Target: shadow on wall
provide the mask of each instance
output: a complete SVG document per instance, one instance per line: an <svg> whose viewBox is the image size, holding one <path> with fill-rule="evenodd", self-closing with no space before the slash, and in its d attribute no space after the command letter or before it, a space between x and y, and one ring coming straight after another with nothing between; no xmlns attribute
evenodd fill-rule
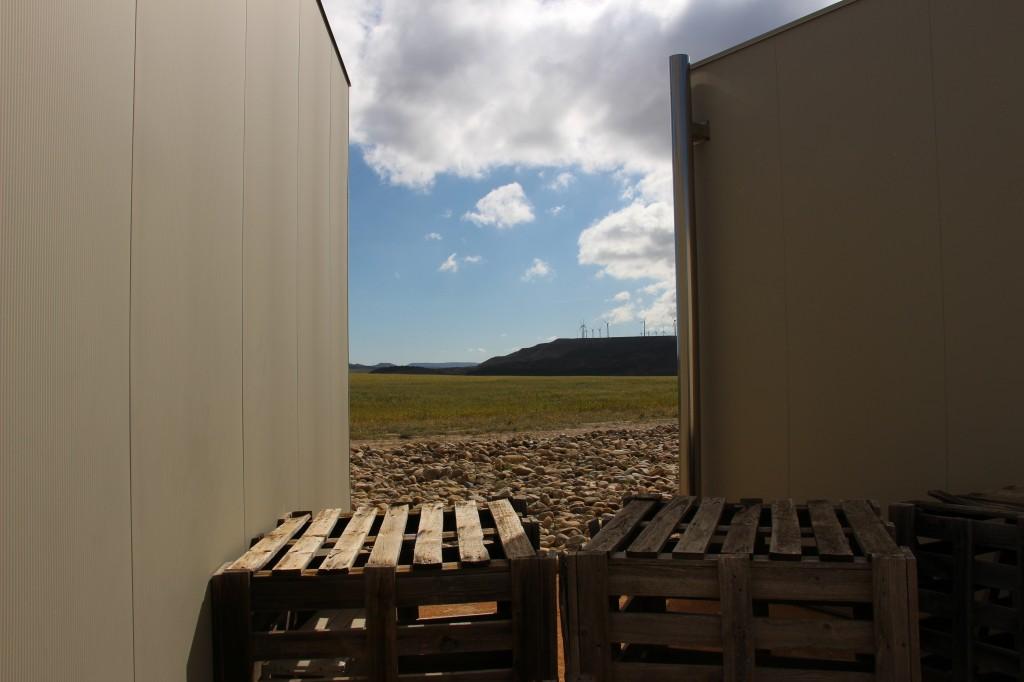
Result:
<svg viewBox="0 0 1024 682"><path fill-rule="evenodd" d="M207 584L189 652L186 670L186 682L212 682L212 642L211 597L209 585Z"/></svg>

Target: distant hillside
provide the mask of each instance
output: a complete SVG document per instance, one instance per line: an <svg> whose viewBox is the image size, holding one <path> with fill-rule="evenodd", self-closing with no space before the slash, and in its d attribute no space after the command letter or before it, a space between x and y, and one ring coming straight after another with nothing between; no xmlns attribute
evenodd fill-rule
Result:
<svg viewBox="0 0 1024 682"><path fill-rule="evenodd" d="M380 363L373 365L367 365L355 363L350 363L349 368L350 372L357 373L369 373L377 369L388 367L393 367L394 365L390 363Z"/></svg>
<svg viewBox="0 0 1024 682"><path fill-rule="evenodd" d="M480 363L472 362L454 362L432 363L423 363L415 362L413 363L409 363L409 366L416 367L434 369L445 369L458 368L475 367Z"/></svg>
<svg viewBox="0 0 1024 682"><path fill-rule="evenodd" d="M677 374L676 337L663 336L585 339L560 339L517 351L509 355L489 359L466 373L472 375L528 375L549 376L614 375L664 376Z"/></svg>
<svg viewBox="0 0 1024 682"><path fill-rule="evenodd" d="M477 365L469 363L424 363L402 366L389 365L373 369L373 374L421 374L487 376L499 375L522 376L671 376L677 374L676 337L650 336L588 339L561 339L520 350L508 355L491 358Z"/></svg>

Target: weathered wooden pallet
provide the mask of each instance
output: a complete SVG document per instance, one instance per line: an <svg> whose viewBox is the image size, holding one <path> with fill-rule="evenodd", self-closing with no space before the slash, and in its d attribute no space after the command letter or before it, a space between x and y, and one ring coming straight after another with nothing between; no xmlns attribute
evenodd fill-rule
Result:
<svg viewBox="0 0 1024 682"><path fill-rule="evenodd" d="M1000 682L1024 679L1024 514L979 500L974 504L950 504L922 501L890 506L890 517L895 522L898 541L911 547L917 559L920 608L922 612L921 635L922 668L925 679L946 682L973 681Z"/></svg>
<svg viewBox="0 0 1024 682"><path fill-rule="evenodd" d="M861 499L835 504L821 500L798 506L790 501L728 503L721 498L662 497L629 497L617 515L597 528L581 551L562 558L561 593L568 680L610 680L654 682L661 680L816 680L840 682L917 682L920 678L917 634L916 573L913 555L896 544L874 505Z"/></svg>
<svg viewBox="0 0 1024 682"><path fill-rule="evenodd" d="M502 498L480 507L472 501L449 508L432 502L411 510L408 505L391 505L384 513L368 505L348 514L332 508L316 513L294 512L271 531L257 539L244 555L224 565L212 578L216 679L222 682L251 682L255 678L270 680L547 680L556 677L557 631L555 610L557 559L539 553L539 525L524 518L526 505ZM464 605L484 603L491 607L468 609ZM442 617L431 617L443 606Z"/></svg>

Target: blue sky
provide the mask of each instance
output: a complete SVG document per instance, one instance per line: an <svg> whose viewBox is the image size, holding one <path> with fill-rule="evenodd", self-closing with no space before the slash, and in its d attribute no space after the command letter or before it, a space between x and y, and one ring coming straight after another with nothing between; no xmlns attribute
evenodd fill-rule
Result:
<svg viewBox="0 0 1024 682"><path fill-rule="evenodd" d="M667 57L682 51L697 60L831 4L824 0L443 0L325 0L325 6L353 83L350 98L350 361L359 363L478 361L552 338L576 336L581 319L593 328L609 322L613 336L638 334L645 319L649 328L672 329L675 303Z"/></svg>

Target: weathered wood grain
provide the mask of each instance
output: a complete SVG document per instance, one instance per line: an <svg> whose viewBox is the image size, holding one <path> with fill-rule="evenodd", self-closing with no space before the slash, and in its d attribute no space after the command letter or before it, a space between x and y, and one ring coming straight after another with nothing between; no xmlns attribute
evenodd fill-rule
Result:
<svg viewBox="0 0 1024 682"><path fill-rule="evenodd" d="M287 519L273 530L262 538L241 557L230 566L228 570L240 570L257 571L261 569L294 537L310 518L310 514L304 514L300 516Z"/></svg>
<svg viewBox="0 0 1024 682"><path fill-rule="evenodd" d="M455 509L460 563L468 565L476 565L487 564L490 560L490 556L483 542L483 536L477 504L471 501L457 503Z"/></svg>
<svg viewBox="0 0 1024 682"><path fill-rule="evenodd" d="M695 498L688 496L675 496L663 507L629 546L626 551L628 556L643 557L650 557L657 556L662 550L671 534L693 504Z"/></svg>
<svg viewBox="0 0 1024 682"><path fill-rule="evenodd" d="M823 500L810 500L807 505L819 557L826 561L853 561L853 553L842 527L835 513L834 506L831 502Z"/></svg>
<svg viewBox="0 0 1024 682"><path fill-rule="evenodd" d="M492 514L506 557L510 560L534 556L535 552L528 538L518 515L507 498L488 502L488 506Z"/></svg>
<svg viewBox="0 0 1024 682"><path fill-rule="evenodd" d="M386 514L382 525L377 535L367 563L367 567L395 566L400 555L408 518L409 505L394 505L389 508Z"/></svg>
<svg viewBox="0 0 1024 682"><path fill-rule="evenodd" d="M773 502L771 506L771 530L769 554L773 559L799 559L802 554L802 544L800 527L796 509L791 499L781 499Z"/></svg>
<svg viewBox="0 0 1024 682"><path fill-rule="evenodd" d="M414 549L413 566L418 567L439 568L442 563L442 539L444 508L442 502L425 503L421 508L419 524Z"/></svg>
<svg viewBox="0 0 1024 682"><path fill-rule="evenodd" d="M749 555L754 554L759 520L762 508L761 504L752 504L734 515L721 550L723 554L740 554Z"/></svg>
<svg viewBox="0 0 1024 682"><path fill-rule="evenodd" d="M342 534L319 568L320 572L347 571L353 566L370 531L377 512L376 507L366 506L360 506L350 519Z"/></svg>
<svg viewBox="0 0 1024 682"><path fill-rule="evenodd" d="M628 542L635 528L657 503L652 499L636 498L631 500L583 547L585 551L604 552L610 552L617 551Z"/></svg>
<svg viewBox="0 0 1024 682"><path fill-rule="evenodd" d="M699 508L682 537L676 545L672 553L674 557L695 559L703 557L706 552L717 529L719 521L723 513L725 500L721 498L704 498Z"/></svg>

